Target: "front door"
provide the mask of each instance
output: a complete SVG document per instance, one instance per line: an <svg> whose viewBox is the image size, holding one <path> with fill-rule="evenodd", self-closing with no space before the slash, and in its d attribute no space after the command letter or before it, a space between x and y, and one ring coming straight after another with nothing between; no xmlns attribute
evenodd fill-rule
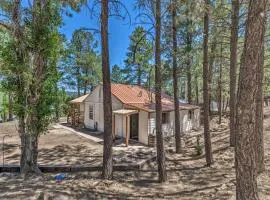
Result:
<svg viewBox="0 0 270 200"><path fill-rule="evenodd" d="M134 114L130 115L130 138L136 140L138 140L138 136L139 122L139 114L137 113L138 114Z"/></svg>

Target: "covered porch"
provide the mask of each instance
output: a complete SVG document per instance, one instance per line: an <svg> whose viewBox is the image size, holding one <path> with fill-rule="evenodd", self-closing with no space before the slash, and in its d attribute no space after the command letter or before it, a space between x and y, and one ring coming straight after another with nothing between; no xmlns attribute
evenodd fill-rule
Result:
<svg viewBox="0 0 270 200"><path fill-rule="evenodd" d="M113 117L112 130L114 138L115 138L118 136L125 138L125 143L127 147L129 144L129 139L133 139L138 140L139 134L139 112L138 110L124 109L121 109L113 111Z"/></svg>

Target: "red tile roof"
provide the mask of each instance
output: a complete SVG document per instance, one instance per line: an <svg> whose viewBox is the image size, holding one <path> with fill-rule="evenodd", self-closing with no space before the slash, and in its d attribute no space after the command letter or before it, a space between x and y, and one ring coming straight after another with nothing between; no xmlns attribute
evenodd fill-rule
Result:
<svg viewBox="0 0 270 200"><path fill-rule="evenodd" d="M136 85L115 84L111 84L111 91L114 96L124 104L125 104L127 108L134 108L141 109L146 111L151 112L155 111L155 93L144 88ZM174 110L174 103L173 98L167 95L163 94L162 95L162 110L165 111L169 111ZM179 109L195 109L200 107L193 105L189 104L179 103L180 104Z"/></svg>

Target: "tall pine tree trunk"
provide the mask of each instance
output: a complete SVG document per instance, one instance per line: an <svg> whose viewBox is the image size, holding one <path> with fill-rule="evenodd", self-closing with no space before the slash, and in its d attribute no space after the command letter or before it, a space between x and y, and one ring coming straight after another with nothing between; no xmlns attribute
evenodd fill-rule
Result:
<svg viewBox="0 0 270 200"><path fill-rule="evenodd" d="M165 154L163 141L162 124L162 114L161 93L162 80L161 73L161 49L160 45L161 33L161 0L156 0L156 25L155 46L155 89L156 111L156 137L157 143L156 141L157 155L157 161L159 177L159 182L165 182L167 179L166 167L165 158Z"/></svg>
<svg viewBox="0 0 270 200"><path fill-rule="evenodd" d="M264 89L263 91L264 85L264 44L262 47L262 54L260 60L260 65L258 66L257 81L258 86L257 90L256 99L256 116L255 133L257 134L258 140L256 140L256 144L257 154L255 154L256 158L256 166L257 172L258 174L262 173L265 169L264 160L264 135L263 130L264 130L263 126L264 116L263 112L264 98ZM264 19L265 21L265 25L266 23L266 15ZM265 30L262 31L265 32Z"/></svg>
<svg viewBox="0 0 270 200"><path fill-rule="evenodd" d="M224 108L225 101L223 104L222 101L222 57L223 53L222 44L221 45L221 51L219 71L218 89L218 115L219 117L218 124L221 124L222 118L222 105Z"/></svg>
<svg viewBox="0 0 270 200"><path fill-rule="evenodd" d="M205 151L205 155L207 166L210 166L213 162L211 139L209 123L209 111L210 113L209 104L209 77L208 56L208 45L209 25L209 15L208 10L209 4L209 0L205 0L205 4L204 25L204 29L203 50L203 97L204 101L203 105L204 105L203 109L204 117L203 115L204 127L204 131Z"/></svg>
<svg viewBox="0 0 270 200"><path fill-rule="evenodd" d="M104 134L103 157L103 178L106 179L112 179L113 173L113 164L112 159L113 155L112 148L113 143L112 126L112 111L111 88L110 76L109 55L108 32L108 17L109 11L108 4L108 0L102 0L101 19L101 30L102 52L102 65L103 87L103 92L104 122Z"/></svg>
<svg viewBox="0 0 270 200"><path fill-rule="evenodd" d="M196 105L199 105L199 90L198 81L198 77L196 74L195 79L195 87L196 101Z"/></svg>
<svg viewBox="0 0 270 200"><path fill-rule="evenodd" d="M255 154L256 158L256 166L257 172L258 174L262 173L265 169L264 160L264 142L263 123L264 119L263 108L264 97L263 93L264 81L264 45L263 48L263 55L261 55L261 62L262 62L258 67L257 79L258 87L256 97L256 118L255 123L256 121L255 128L255 132L258 136L257 135L258 138L256 146L257 153Z"/></svg>
<svg viewBox="0 0 270 200"><path fill-rule="evenodd" d="M140 86L141 86L142 73L141 66L142 65L138 64L138 67L137 74L138 72L137 77L138 75L137 80L137 85Z"/></svg>
<svg viewBox="0 0 270 200"><path fill-rule="evenodd" d="M232 20L231 31L230 48L231 52L230 59L230 146L234 147L235 145L235 129L236 109L236 81L237 61L237 50L238 36L239 16L239 0L232 0Z"/></svg>
<svg viewBox="0 0 270 200"><path fill-rule="evenodd" d="M190 105L192 102L192 92L191 79L191 75L192 59L191 51L192 49L192 34L188 29L187 34L187 45L188 51L187 68L187 92L188 96L187 99L189 101L187 101ZM189 19L188 22L189 25L191 23Z"/></svg>
<svg viewBox="0 0 270 200"><path fill-rule="evenodd" d="M84 95L86 95L87 91L87 87L89 84L89 80L85 79L87 80L84 80ZM87 78L89 73L87 69L85 71L85 75Z"/></svg>
<svg viewBox="0 0 270 200"><path fill-rule="evenodd" d="M176 26L176 4L175 0L172 4L172 23L173 49L173 81L174 101L174 105L175 113L174 111L175 117L175 137L176 149L176 153L180 153L182 149L181 141L182 139L180 129L180 122L179 103L178 85L177 66L177 57L176 59L177 53L177 39L176 35L177 31Z"/></svg>
<svg viewBox="0 0 270 200"><path fill-rule="evenodd" d="M236 196L237 200L250 199L254 200L259 199L258 195L256 162L259 156L260 151L258 151L258 145L262 135L256 132L256 98L258 87L258 78L257 76L263 66L264 46L265 23L266 11L266 0L250 0L249 5L245 39L241 65L239 80L239 88L237 101L236 138L236 153L235 157L236 167Z"/></svg>
<svg viewBox="0 0 270 200"><path fill-rule="evenodd" d="M79 76L80 76L80 69L81 68L77 67L77 72L76 70L77 76L76 80L77 78L76 82L77 80L77 96L79 97L81 94L81 85L79 84L81 84Z"/></svg>
<svg viewBox="0 0 270 200"><path fill-rule="evenodd" d="M210 58L208 64L209 65L208 72L208 85L209 101L209 116L213 115L212 114L212 110L213 106L212 101L212 87L213 71L215 59L215 55L217 44L217 39L215 36L212 43L210 46L211 46L210 51Z"/></svg>

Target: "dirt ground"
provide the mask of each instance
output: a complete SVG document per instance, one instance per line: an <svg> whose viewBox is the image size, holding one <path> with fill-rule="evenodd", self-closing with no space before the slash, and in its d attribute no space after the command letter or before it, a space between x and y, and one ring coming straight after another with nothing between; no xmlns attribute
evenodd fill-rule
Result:
<svg viewBox="0 0 270 200"><path fill-rule="evenodd" d="M103 149L102 142L98 143L82 136L78 135L71 131L60 127L66 127L64 126L59 126L52 124L47 133L43 135L39 138L39 152L38 163L41 165L102 165L102 155ZM3 165L3 142L2 140L5 135L4 144L4 165L19 165L20 155L20 139L17 131L17 126L15 122L9 122L7 123L0 124L0 137L1 141L0 146L1 153L0 158L0 165ZM116 140L114 148L114 163L128 164L130 163L135 164L155 156L155 152L150 148L135 142L130 142L128 149L125 145L122 140ZM96 135L96 138L102 138L101 134L88 132L83 129L81 133L87 133L90 135ZM78 131L77 129L73 131Z"/></svg>
<svg viewBox="0 0 270 200"><path fill-rule="evenodd" d="M234 157L234 149L229 147L229 133L227 129L227 122L226 120L219 126L212 122L212 139L215 163L212 167L205 167L205 160L203 156L197 156L195 147L196 139L190 138L187 142L187 146L184 152L178 155L174 154L171 148L173 140L167 143L166 148L168 178L168 182L164 184L157 183L156 163L152 162L145 166L142 171L138 171L114 172L114 179L111 181L104 181L100 179L100 172L66 173L65 178L62 182L55 182L55 174L45 174L41 177L33 176L25 180L21 178L19 174L4 173L0 174L0 199L105 199L170 199L193 200L201 199L208 200L224 200L235 199L235 180ZM74 162L86 162L82 159L74 156L74 152L84 155L88 163L95 163L92 159L91 154L97 155L101 155L102 146L95 143L93 144L88 140L83 139L76 135L70 133L56 134L52 132L50 138L45 139L45 137L40 139L40 149L47 149L41 155L40 159L51 159L55 163L56 161L69 163ZM258 179L260 198L264 200L270 199L270 111L268 107L265 111L266 118L265 121L265 160L266 170ZM54 155L59 151L59 146L64 147L69 141L72 148L72 158L68 158ZM16 160L17 153L12 153L8 159L10 163ZM70 147L68 147L68 152L59 155L68 155L70 152ZM8 130L1 127L0 132ZM47 153L49 158L45 158Z"/></svg>
<svg viewBox="0 0 270 200"><path fill-rule="evenodd" d="M48 132L40 137L39 142L39 156L38 160L39 164L51 165L70 164L94 164L101 163L102 159L102 145L99 144L86 139L71 132L67 130L59 128L58 129L50 128ZM4 135L8 135L12 137L5 137L5 164L19 164L20 154L20 139L18 134L16 130L16 126L15 122L6 123L0 124L0 138L2 139ZM1 158L0 164L2 165L3 162ZM1 150L3 145L1 140Z"/></svg>

